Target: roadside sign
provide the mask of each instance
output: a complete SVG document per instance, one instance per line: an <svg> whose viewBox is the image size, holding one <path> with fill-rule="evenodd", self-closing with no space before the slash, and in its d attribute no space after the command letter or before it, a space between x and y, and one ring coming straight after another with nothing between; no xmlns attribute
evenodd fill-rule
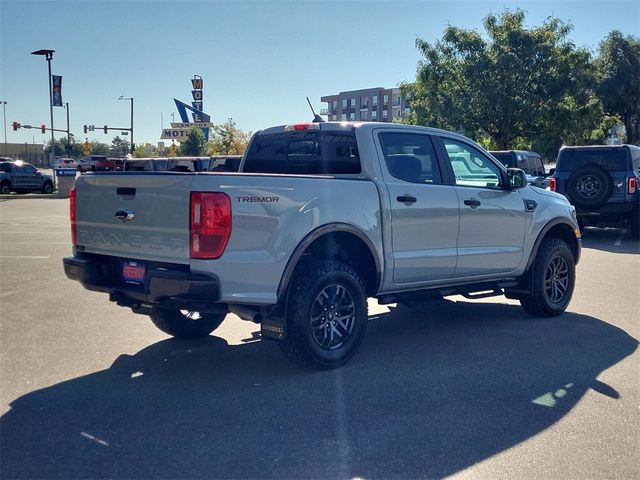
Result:
<svg viewBox="0 0 640 480"><path fill-rule="evenodd" d="M88 141L86 141L82 144L83 154L85 155L89 155L91 152L91 146Z"/></svg>

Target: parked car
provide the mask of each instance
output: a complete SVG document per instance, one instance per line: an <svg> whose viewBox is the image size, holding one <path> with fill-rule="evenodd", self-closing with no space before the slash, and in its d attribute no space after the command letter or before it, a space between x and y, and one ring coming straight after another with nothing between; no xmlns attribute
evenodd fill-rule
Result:
<svg viewBox="0 0 640 480"><path fill-rule="evenodd" d="M54 168L58 169L61 168L76 168L76 163L74 159L68 158L59 158L55 160L54 164Z"/></svg>
<svg viewBox="0 0 640 480"><path fill-rule="evenodd" d="M80 160L76 169L81 172L96 171L111 171L122 170L124 162L120 159L110 158L100 155L91 155Z"/></svg>
<svg viewBox="0 0 640 480"><path fill-rule="evenodd" d="M506 151L490 151L491 154L508 168L518 168L524 170L529 184L542 188L546 188L548 184L547 175L545 169L543 160L541 155L532 151L512 150Z"/></svg>
<svg viewBox="0 0 640 480"><path fill-rule="evenodd" d="M617 146L581 146L563 147L558 154L555 171L550 180L550 190L564 194L576 208L580 226L621 227L630 227L633 238L640 238L640 194L638 190L638 182L640 175L640 148L632 145L619 145Z"/></svg>
<svg viewBox="0 0 640 480"><path fill-rule="evenodd" d="M0 193L4 194L8 194L12 192L21 193L35 192L48 193L52 193L53 189L53 180L51 176L43 174L33 165L19 160L15 161L4 161L0 162Z"/></svg>

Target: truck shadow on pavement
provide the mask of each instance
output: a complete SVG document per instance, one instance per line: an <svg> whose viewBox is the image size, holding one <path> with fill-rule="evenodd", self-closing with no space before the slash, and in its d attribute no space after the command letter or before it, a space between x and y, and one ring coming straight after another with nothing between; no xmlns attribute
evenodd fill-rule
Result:
<svg viewBox="0 0 640 480"><path fill-rule="evenodd" d="M617 402L616 386L599 383L597 376L635 351L639 342L620 329L591 317L570 312L553 319L531 319L517 306L494 303L447 302L417 311L396 307L388 313L371 316L367 336L359 353L343 368L324 372L305 370L290 364L271 342L251 341L234 347L214 335L198 341L165 340L152 345L132 356L122 355L108 369L33 392L16 399L1 420L2 478L431 478L448 476L520 443L552 426L572 409L589 388Z"/></svg>
<svg viewBox="0 0 640 480"><path fill-rule="evenodd" d="M640 254L640 243L637 239L633 239L628 231L615 228L594 228L588 227L582 232L583 246L586 249L594 249L613 253Z"/></svg>

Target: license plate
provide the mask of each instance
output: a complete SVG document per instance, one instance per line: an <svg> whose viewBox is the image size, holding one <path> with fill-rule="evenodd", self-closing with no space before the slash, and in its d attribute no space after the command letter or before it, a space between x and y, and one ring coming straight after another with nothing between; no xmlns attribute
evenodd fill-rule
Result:
<svg viewBox="0 0 640 480"><path fill-rule="evenodd" d="M127 283L135 284L139 285L144 283L146 268L144 264L137 262L128 262L123 264L123 268L122 272L124 281Z"/></svg>

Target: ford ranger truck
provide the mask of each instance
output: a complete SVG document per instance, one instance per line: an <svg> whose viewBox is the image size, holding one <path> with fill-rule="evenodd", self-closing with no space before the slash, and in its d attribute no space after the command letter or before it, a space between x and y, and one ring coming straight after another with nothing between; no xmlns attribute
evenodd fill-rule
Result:
<svg viewBox="0 0 640 480"><path fill-rule="evenodd" d="M452 294L476 299L500 294L519 301L526 312L536 317L562 315L569 303L575 286L575 267L580 257L581 241L574 208L559 194L528 186L523 170L506 168L471 140L451 132L423 127L382 123L329 122L292 124L255 132L236 172L152 172L90 173L77 179L70 203L73 255L63 260L66 275L90 290L107 293L111 301L145 315L162 331L175 337L190 338L210 335L230 312L260 324L263 338L274 339L287 357L297 363L326 370L345 364L357 351L367 331L367 298L376 298L381 304L400 303L410 306Z"/></svg>

